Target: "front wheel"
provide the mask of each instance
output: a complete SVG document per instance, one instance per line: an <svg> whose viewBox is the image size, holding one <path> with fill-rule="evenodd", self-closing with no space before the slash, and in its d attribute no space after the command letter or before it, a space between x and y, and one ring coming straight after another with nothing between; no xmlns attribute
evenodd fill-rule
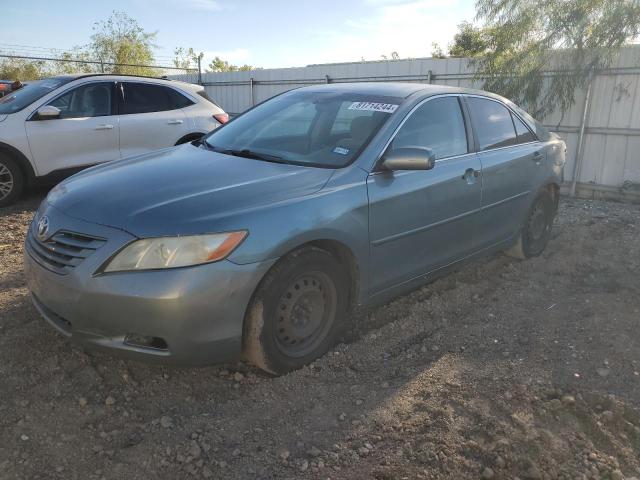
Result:
<svg viewBox="0 0 640 480"><path fill-rule="evenodd" d="M528 212L517 241L515 245L506 251L507 255L517 258L524 259L539 256L544 250L550 239L552 227L556 211L556 203L549 192L545 191L538 195L532 204Z"/></svg>
<svg viewBox="0 0 640 480"><path fill-rule="evenodd" d="M24 176L21 170L15 161L5 155L0 154L0 207L11 205L20 195L24 187Z"/></svg>
<svg viewBox="0 0 640 480"><path fill-rule="evenodd" d="M299 368L323 355L335 342L347 311L349 288L347 278L340 263L326 251L313 247L306 247L292 253L284 258L269 271L254 294L246 315L243 338L243 353L248 360L269 373L282 374Z"/></svg>

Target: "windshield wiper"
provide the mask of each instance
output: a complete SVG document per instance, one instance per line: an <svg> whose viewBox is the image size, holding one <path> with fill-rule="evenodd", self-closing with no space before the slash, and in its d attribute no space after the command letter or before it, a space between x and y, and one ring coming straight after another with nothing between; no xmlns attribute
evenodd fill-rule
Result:
<svg viewBox="0 0 640 480"><path fill-rule="evenodd" d="M221 153L240 157L260 160L272 162L277 163L286 163L282 157L275 155L259 152L254 151L247 149L236 150L234 149L228 149L226 150L219 150Z"/></svg>

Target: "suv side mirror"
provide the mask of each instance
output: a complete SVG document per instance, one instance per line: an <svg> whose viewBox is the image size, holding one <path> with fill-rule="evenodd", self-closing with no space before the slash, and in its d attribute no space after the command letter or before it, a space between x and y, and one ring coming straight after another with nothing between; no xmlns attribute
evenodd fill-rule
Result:
<svg viewBox="0 0 640 480"><path fill-rule="evenodd" d="M59 118L61 113L60 109L54 106L48 105L39 108L36 112L36 120L47 120Z"/></svg>
<svg viewBox="0 0 640 480"><path fill-rule="evenodd" d="M435 164L435 155L431 149L423 147L405 147L392 150L383 157L382 166L383 170L391 171L398 170L429 170L434 168Z"/></svg>

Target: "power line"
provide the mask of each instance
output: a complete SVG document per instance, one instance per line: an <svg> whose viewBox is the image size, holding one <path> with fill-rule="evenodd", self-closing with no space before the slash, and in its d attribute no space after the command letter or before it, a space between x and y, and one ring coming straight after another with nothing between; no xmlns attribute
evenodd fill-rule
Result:
<svg viewBox="0 0 640 480"><path fill-rule="evenodd" d="M38 61L50 61L72 63L76 63L96 65L107 66L120 66L135 67L154 68L168 70L188 70L194 71L197 69L189 68L182 68L173 66L155 65L127 64L123 63L105 62L94 60L84 60L60 58L33 56L12 55L0 54L0 58L19 59Z"/></svg>

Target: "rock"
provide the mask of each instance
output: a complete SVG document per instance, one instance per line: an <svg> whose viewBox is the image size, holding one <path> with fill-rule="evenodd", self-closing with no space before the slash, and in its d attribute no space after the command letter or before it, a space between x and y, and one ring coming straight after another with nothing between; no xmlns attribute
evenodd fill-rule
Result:
<svg viewBox="0 0 640 480"><path fill-rule="evenodd" d="M382 382L381 387L383 388L387 388L389 387L389 383L385 381L386 382Z"/></svg>
<svg viewBox="0 0 640 480"><path fill-rule="evenodd" d="M506 462L503 457L499 456L498 456L495 461L496 468L497 467L502 469L506 466Z"/></svg>
<svg viewBox="0 0 640 480"><path fill-rule="evenodd" d="M211 478L213 477L213 473L209 468L205 467L204 467L202 471L202 476L205 478Z"/></svg>
<svg viewBox="0 0 640 480"><path fill-rule="evenodd" d="M615 470L610 473L610 479L613 480L624 480L624 476L622 472L619 470Z"/></svg>
<svg viewBox="0 0 640 480"><path fill-rule="evenodd" d="M240 382L246 377L240 372L235 372L233 377L236 382Z"/></svg>
<svg viewBox="0 0 640 480"><path fill-rule="evenodd" d="M355 405L359 406L363 404L363 401L360 399L356 399L354 403L355 403Z"/></svg>
<svg viewBox="0 0 640 480"><path fill-rule="evenodd" d="M226 468L227 464L227 462L223 460L222 460L218 462L219 467L222 468Z"/></svg>
<svg viewBox="0 0 640 480"><path fill-rule="evenodd" d="M78 401L78 404L82 407L86 407L88 403L88 400L84 397L80 397Z"/></svg>
<svg viewBox="0 0 640 480"><path fill-rule="evenodd" d="M116 402L115 398L111 396L107 396L105 400L105 405L109 406L113 406Z"/></svg>
<svg viewBox="0 0 640 480"><path fill-rule="evenodd" d="M340 421L342 421L346 420L347 416L344 412L340 414L339 417L338 417Z"/></svg>
<svg viewBox="0 0 640 480"><path fill-rule="evenodd" d="M199 458L201 454L201 449L199 445L194 441L192 441L188 452L190 456L194 458L195 459Z"/></svg>
<svg viewBox="0 0 640 480"><path fill-rule="evenodd" d="M169 428L173 427L173 422L170 416L162 416L160 419L160 425L164 428Z"/></svg>
<svg viewBox="0 0 640 480"><path fill-rule="evenodd" d="M603 377L607 377L610 373L610 369L601 367L602 368L597 368L596 370L599 376Z"/></svg>
<svg viewBox="0 0 640 480"><path fill-rule="evenodd" d="M286 460L290 457L290 453L288 450L284 449L283 449L278 452L278 457L282 460Z"/></svg>
<svg viewBox="0 0 640 480"><path fill-rule="evenodd" d="M241 453L242 452L238 449L234 449L232 453L232 456L236 457L240 455Z"/></svg>
<svg viewBox="0 0 640 480"><path fill-rule="evenodd" d="M29 438L27 435L23 434L24 435L20 435L22 436L20 437L22 441L26 441L30 439Z"/></svg>
<svg viewBox="0 0 640 480"><path fill-rule="evenodd" d="M302 460L299 466L299 470L303 472L307 470L309 466L309 462L306 460Z"/></svg>
<svg viewBox="0 0 640 480"><path fill-rule="evenodd" d="M523 478L527 480L539 480L543 477L540 471L535 465L531 465L524 474Z"/></svg>
<svg viewBox="0 0 640 480"><path fill-rule="evenodd" d="M562 403L567 406L571 406L575 405L575 397L571 395L563 395L561 398Z"/></svg>
<svg viewBox="0 0 640 480"><path fill-rule="evenodd" d="M491 468L487 467L482 471L481 476L481 478L484 480L489 480L493 479L495 475L493 470Z"/></svg>
<svg viewBox="0 0 640 480"><path fill-rule="evenodd" d="M315 458L321 455L321 450L314 446L313 446L309 449L308 453L310 456Z"/></svg>
<svg viewBox="0 0 640 480"><path fill-rule="evenodd" d="M367 448L363 446L358 449L357 452L360 456L365 456L369 454L370 452L371 451Z"/></svg>

